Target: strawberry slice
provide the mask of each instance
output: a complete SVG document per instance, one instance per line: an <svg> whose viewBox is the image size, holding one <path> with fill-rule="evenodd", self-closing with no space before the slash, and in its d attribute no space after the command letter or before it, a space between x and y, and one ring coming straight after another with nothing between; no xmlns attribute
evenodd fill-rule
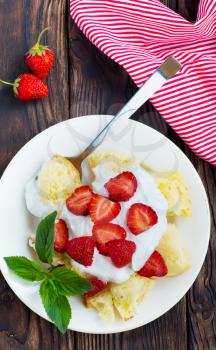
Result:
<svg viewBox="0 0 216 350"><path fill-rule="evenodd" d="M109 194L109 198L114 201L127 201L133 196L136 191L137 187L137 182L136 178L133 174L133 173L128 171L122 173L115 177L109 180L104 186L106 190L107 190Z"/></svg>
<svg viewBox="0 0 216 350"><path fill-rule="evenodd" d="M92 290L91 290L87 292L82 295L84 298L88 298L93 296L100 292L101 291L106 288L107 285L108 284L100 280L96 277L89 277L88 280L89 282L92 286Z"/></svg>
<svg viewBox="0 0 216 350"><path fill-rule="evenodd" d="M127 215L127 225L131 232L135 235L137 235L145 231L150 228L157 223L158 219L156 212L150 207L141 203L134 203L129 209Z"/></svg>
<svg viewBox="0 0 216 350"><path fill-rule="evenodd" d="M112 240L106 243L106 248L107 254L111 259L114 265L119 268L123 267L130 263L133 255L136 249L136 245L133 241L118 239L116 240Z"/></svg>
<svg viewBox="0 0 216 350"><path fill-rule="evenodd" d="M68 229L66 224L64 220L60 219L55 223L54 236L54 249L58 252L63 252L65 251L65 247L68 239Z"/></svg>
<svg viewBox="0 0 216 350"><path fill-rule="evenodd" d="M163 258L157 251L154 251L153 253L142 268L137 272L141 276L150 278L151 277L162 277L166 275L167 275L168 271L167 267Z"/></svg>
<svg viewBox="0 0 216 350"><path fill-rule="evenodd" d="M66 203L67 209L76 215L88 215L89 211L89 204L93 194L91 188L88 186L82 186L78 188L77 188L67 200Z"/></svg>
<svg viewBox="0 0 216 350"><path fill-rule="evenodd" d="M91 199L89 207L89 211L91 219L94 223L105 223L113 220L119 213L121 209L121 207L119 203L112 202L112 201L107 198L100 195L94 194L93 195Z"/></svg>
<svg viewBox="0 0 216 350"><path fill-rule="evenodd" d="M98 223L100 224L95 224L92 231L94 240L95 240L96 246L100 253L104 255L107 255L106 247L105 244L109 241L116 239L125 239L126 237L126 232L123 227L119 225L111 223L101 223L103 224Z"/></svg>
<svg viewBox="0 0 216 350"><path fill-rule="evenodd" d="M94 246L95 246L93 238L88 236L83 236L81 237L74 238L72 239L67 241L66 247L66 251L69 256L76 261L81 264L85 266L91 266L93 261L94 250Z"/></svg>

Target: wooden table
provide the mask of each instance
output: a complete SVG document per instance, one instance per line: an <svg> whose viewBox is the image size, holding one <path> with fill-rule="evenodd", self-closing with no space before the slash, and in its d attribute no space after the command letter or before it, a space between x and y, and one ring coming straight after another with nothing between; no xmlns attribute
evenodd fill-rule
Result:
<svg viewBox="0 0 216 350"><path fill-rule="evenodd" d="M35 41L37 33L43 28L50 24L51 28L48 37L48 43L56 51L56 64L48 79L48 84L50 89L49 98L42 101L25 104L15 100L10 89L4 88L0 94L0 169L1 173L18 150L35 135L49 126L69 117L100 113L105 114L115 113L130 97L137 89L124 70L100 53L84 36L76 27L69 16L68 5L65 0L0 0L0 42L1 46L0 63L0 75L2 79L12 80L21 72L26 71L23 61L23 54ZM25 349L34 350L38 349L111 350L155 350L216 349L216 319L215 315L216 305L216 275L215 271L216 251L216 169L196 157L163 120L150 103L146 103L144 107L137 113L135 118L163 133L178 145L194 164L202 179L209 196L212 218L212 233L210 246L205 263L195 283L187 294L175 307L162 317L148 325L130 332L112 335L89 335L68 331L65 336L61 335L52 324L42 319L29 310L14 294L7 285L2 275L0 279L0 350L7 350ZM188 19L195 20L198 0L162 0L166 5L177 11Z"/></svg>

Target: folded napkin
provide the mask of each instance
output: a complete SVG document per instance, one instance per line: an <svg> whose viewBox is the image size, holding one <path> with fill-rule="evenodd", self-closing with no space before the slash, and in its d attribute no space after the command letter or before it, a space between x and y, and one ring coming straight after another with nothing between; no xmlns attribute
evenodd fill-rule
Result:
<svg viewBox="0 0 216 350"><path fill-rule="evenodd" d="M71 0L71 14L77 24L91 42L107 55L124 67L137 85L141 86L153 72L168 56L173 55L182 63L182 70L162 87L151 99L154 106L161 114L168 123L198 156L216 165L216 0L200 0L196 23L191 23L165 6L158 0Z"/></svg>

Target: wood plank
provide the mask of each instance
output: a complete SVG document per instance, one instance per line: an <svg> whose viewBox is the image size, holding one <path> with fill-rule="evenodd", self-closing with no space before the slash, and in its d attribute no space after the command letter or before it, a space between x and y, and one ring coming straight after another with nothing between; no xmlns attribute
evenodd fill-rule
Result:
<svg viewBox="0 0 216 350"><path fill-rule="evenodd" d="M63 0L36 0L32 1L24 0L17 1L0 1L0 16L1 50L0 60L1 72L1 78L7 80L13 80L19 73L28 71L23 62L23 54L33 45L40 30L48 25L52 28L47 36L47 42L56 51L57 62L48 79L50 91L49 98L44 100L25 104L16 100L9 88L4 88L0 93L0 144L1 148L0 167L1 174L15 153L33 136L50 125L68 117L69 111L68 86L68 61L67 38L67 3ZM33 350L40 349L57 349L61 343L61 348L73 349L73 343L65 337L59 335L54 326L38 317L20 302L18 298L14 295L1 276L0 281L0 349L29 349Z"/></svg>
<svg viewBox="0 0 216 350"><path fill-rule="evenodd" d="M209 201L212 220L211 236L209 249L203 267L187 296L188 308L188 335L189 349L199 349L212 350L216 349L216 288L215 290L216 280L215 272L216 264L216 185L216 168L198 160L196 160L197 168L206 189L209 195Z"/></svg>

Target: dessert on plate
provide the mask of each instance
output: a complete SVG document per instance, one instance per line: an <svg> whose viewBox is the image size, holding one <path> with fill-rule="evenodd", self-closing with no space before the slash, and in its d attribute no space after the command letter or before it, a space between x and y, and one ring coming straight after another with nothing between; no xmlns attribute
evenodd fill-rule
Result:
<svg viewBox="0 0 216 350"><path fill-rule="evenodd" d="M76 168L66 159L56 154L44 163L33 179L26 184L25 197L27 208L31 214L41 219L55 210L59 213L55 225L55 238L54 242L55 254L53 265L66 265L88 279L93 288L82 296L85 305L96 309L102 319L113 322L117 316L126 321L135 316L139 305L151 287L157 288L157 280L163 278L171 278L187 270L190 266L190 256L181 243L181 233L177 230L176 219L181 216L187 217L191 215L191 202L187 183L179 172L168 173L167 176L156 173L150 174L138 160L113 153L94 153L86 160L86 164L91 170L93 174L93 180L88 183L81 183L80 176ZM35 237L32 233L29 238L29 245L34 249Z"/></svg>

